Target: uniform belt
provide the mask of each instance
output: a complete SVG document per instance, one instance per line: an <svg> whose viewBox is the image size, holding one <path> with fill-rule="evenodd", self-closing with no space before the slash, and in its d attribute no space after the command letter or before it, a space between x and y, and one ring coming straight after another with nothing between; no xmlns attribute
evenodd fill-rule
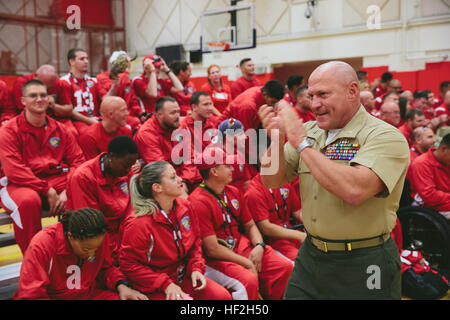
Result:
<svg viewBox="0 0 450 320"><path fill-rule="evenodd" d="M389 239L390 235L388 234L384 234L373 238L362 240L350 240L342 241L322 240L310 235L312 244L318 249L324 252L335 251L350 251L358 249L377 246L382 244Z"/></svg>

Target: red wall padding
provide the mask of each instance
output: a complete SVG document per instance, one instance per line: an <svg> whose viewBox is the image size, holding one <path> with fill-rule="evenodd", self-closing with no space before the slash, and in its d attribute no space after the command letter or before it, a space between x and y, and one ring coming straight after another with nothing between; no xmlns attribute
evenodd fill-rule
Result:
<svg viewBox="0 0 450 320"><path fill-rule="evenodd" d="M109 25L114 26L114 21L112 11L112 5L111 0L53 0L52 7L52 12L55 17L67 19L70 15L66 13L67 9L70 5L76 5L80 7L81 15L80 19L82 23L89 23L94 24Z"/></svg>
<svg viewBox="0 0 450 320"><path fill-rule="evenodd" d="M439 95L439 87L441 82L446 81L450 81L450 61L442 61L444 62L426 63L425 70L399 72L391 71L394 79L401 80L403 90L409 90L413 92L417 90L421 91L427 89L431 90L435 95ZM389 71L387 66L382 66L378 67L365 67L360 69L367 72L369 84L376 79L381 77L382 73Z"/></svg>

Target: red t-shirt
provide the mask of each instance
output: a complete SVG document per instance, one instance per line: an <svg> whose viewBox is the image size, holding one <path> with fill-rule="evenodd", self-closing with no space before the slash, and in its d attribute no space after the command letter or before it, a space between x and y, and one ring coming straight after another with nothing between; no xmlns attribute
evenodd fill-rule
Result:
<svg viewBox="0 0 450 320"><path fill-rule="evenodd" d="M260 86L262 85L260 81L255 77L253 77L251 81L248 80L242 76L241 77L235 80L232 84L230 90L231 88L231 93L233 101L238 95L239 95L248 89L256 86Z"/></svg>
<svg viewBox="0 0 450 320"><path fill-rule="evenodd" d="M213 102L216 109L221 113L223 112L232 100L231 94L231 90L229 86L225 84L222 85L222 90L220 90L214 87L208 82L202 86L200 90L209 94Z"/></svg>
<svg viewBox="0 0 450 320"><path fill-rule="evenodd" d="M222 209L221 205L218 200L207 191L201 187L197 187L190 195L188 199L196 210L198 217L201 237L206 237L211 235L215 235L219 238L226 240L230 237L236 239L234 240L239 241L241 235L238 230L238 224L236 218L242 225L248 222L253 218L248 214L248 210L245 209L245 201L243 201L243 195L237 188L228 185L219 196L228 206L236 219L231 215L228 215L225 209Z"/></svg>
<svg viewBox="0 0 450 320"><path fill-rule="evenodd" d="M301 209L301 203L292 184L288 183L280 188L268 189L263 185L260 174L254 177L248 185L244 195L244 199L246 202L246 208L252 211L248 213L250 214L256 222L264 220L268 220L274 224L285 227L292 226L289 220L292 213Z"/></svg>

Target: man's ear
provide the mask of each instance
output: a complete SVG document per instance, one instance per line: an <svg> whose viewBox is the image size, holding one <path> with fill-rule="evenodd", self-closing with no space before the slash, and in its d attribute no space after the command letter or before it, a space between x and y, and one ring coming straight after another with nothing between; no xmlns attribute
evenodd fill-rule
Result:
<svg viewBox="0 0 450 320"><path fill-rule="evenodd" d="M355 81L354 81L350 83L348 89L348 96L350 100L355 101L353 100L358 100L359 102L359 86L357 82Z"/></svg>

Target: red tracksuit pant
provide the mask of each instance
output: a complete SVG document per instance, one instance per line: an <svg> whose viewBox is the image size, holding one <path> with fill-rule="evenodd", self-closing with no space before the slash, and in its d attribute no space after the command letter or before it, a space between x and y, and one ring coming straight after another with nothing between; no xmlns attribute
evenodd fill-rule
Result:
<svg viewBox="0 0 450 320"><path fill-rule="evenodd" d="M288 260L276 254L270 246L266 246L262 260L262 269L257 277L249 270L242 266L232 262L212 260L207 260L207 263L205 275L218 283L232 292L232 296L234 300L258 300L260 292L264 299L278 300L282 298L287 284L288 279L293 269L292 263ZM249 240L245 237L241 237L235 252L243 256L248 257L252 249Z"/></svg>
<svg viewBox="0 0 450 320"><path fill-rule="evenodd" d="M16 241L22 252L24 254L31 240L35 234L39 232L42 228L41 217L42 219L42 204L48 201L44 198L43 200L37 192L29 188L5 183L6 178L2 178L2 185L0 185L0 203L13 220L14 234ZM51 184L60 185L64 186L65 176L53 177ZM61 188L54 187L58 193L62 191Z"/></svg>

